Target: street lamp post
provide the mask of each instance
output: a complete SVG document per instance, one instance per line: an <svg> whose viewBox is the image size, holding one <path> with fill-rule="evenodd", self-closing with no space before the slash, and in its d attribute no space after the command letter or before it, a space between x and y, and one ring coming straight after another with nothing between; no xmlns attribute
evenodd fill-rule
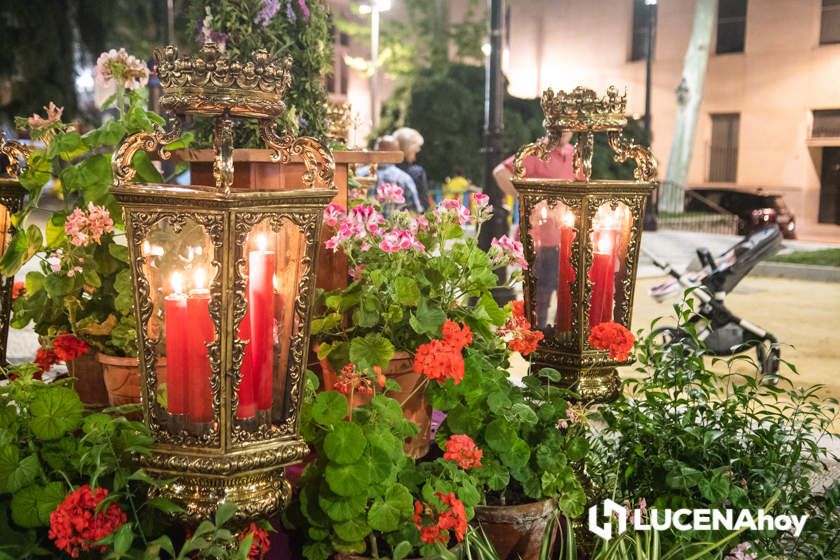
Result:
<svg viewBox="0 0 840 560"><path fill-rule="evenodd" d="M378 124L378 70L379 48L380 20L380 13L391 9L392 4L391 0L374 0L368 4L361 4L358 11L362 14L370 14L371 18L371 61L372 69L370 79L370 96L371 126L375 129Z"/></svg>
<svg viewBox="0 0 840 560"><path fill-rule="evenodd" d="M647 12L647 37L646 60L645 95L645 107L643 121L646 138L645 143L650 146L652 140L651 119L651 88L652 65L654 45L654 36L656 25L656 14L657 0L645 0ZM644 224L644 229L648 231L655 231L658 229L657 218L657 207L658 197L656 193L648 198Z"/></svg>

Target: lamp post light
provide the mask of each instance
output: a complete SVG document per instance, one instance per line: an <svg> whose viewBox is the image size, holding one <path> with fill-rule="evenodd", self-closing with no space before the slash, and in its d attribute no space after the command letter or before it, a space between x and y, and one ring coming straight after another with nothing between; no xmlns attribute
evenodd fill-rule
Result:
<svg viewBox="0 0 840 560"><path fill-rule="evenodd" d="M515 157L513 183L520 196L520 233L528 264L524 279L526 313L531 323L545 334L532 358L535 365L555 368L561 373L563 383L575 389L584 402L608 402L618 395L620 384L614 360L603 350L591 348L588 341L591 329L600 323L617 322L629 328L645 204L650 192L655 186L656 162L649 150L626 140L621 133L625 126L626 94L620 97L615 87L609 87L606 97L598 98L593 90L580 87L569 93L547 89L542 96L541 103L545 116L546 138L521 148ZM578 134L574 162L576 178L572 180L527 178L524 172L524 159L532 154L546 160L566 130ZM631 158L636 162L635 181L591 180L591 164L595 132L605 132L618 163Z"/></svg>
<svg viewBox="0 0 840 560"><path fill-rule="evenodd" d="M654 39L656 27L657 0L645 0L645 4L647 9L647 37L646 60L644 127L646 137L645 142L650 144L652 140L651 119L651 92L652 64L654 48ZM647 202L644 227L645 231L655 231L658 229L657 220L657 205L658 195L655 191Z"/></svg>
<svg viewBox="0 0 840 560"><path fill-rule="evenodd" d="M370 103L372 128L376 128L379 120L378 109L378 73L379 51L380 19L380 14L391 9L392 5L391 0L374 0L369 3L364 3L359 6L359 13L365 15L370 13L371 19L371 59L372 69L370 79Z"/></svg>
<svg viewBox="0 0 840 560"><path fill-rule="evenodd" d="M129 136L113 155L114 194L123 206L135 298L144 418L155 439L154 453L139 459L149 474L167 481L153 492L182 506L178 517L191 523L211 516L221 502L234 502L241 520L272 514L285 504L291 492L282 467L299 461L310 452L298 431L311 312L315 286L315 267L323 210L336 193L333 182L334 162L331 152L317 139L274 132L275 121L286 109L281 98L291 83L290 60L276 61L261 49L246 64L225 59L211 42L194 58L179 58L174 46L155 53L157 72L163 87L161 106L170 113L168 129ZM183 120L196 114L215 119L213 186L133 185L132 157L141 150L169 157L164 147L179 137ZM307 170L288 190L261 190L234 183L233 118L258 120L262 139L282 164L297 156L302 157ZM156 366L166 358L165 379Z"/></svg>
<svg viewBox="0 0 840 560"><path fill-rule="evenodd" d="M29 151L27 147L15 141L7 141L4 134L0 131L0 155L4 156L7 160L5 167L7 178L0 178L0 259L4 255L13 234L11 216L20 210L27 191L20 185L18 179L28 162ZM7 350L9 327L11 312L14 276L0 276L0 366L7 366Z"/></svg>

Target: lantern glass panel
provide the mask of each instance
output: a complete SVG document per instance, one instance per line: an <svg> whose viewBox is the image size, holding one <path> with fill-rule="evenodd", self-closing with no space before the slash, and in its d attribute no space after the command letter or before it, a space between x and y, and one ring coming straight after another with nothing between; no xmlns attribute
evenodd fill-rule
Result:
<svg viewBox="0 0 840 560"><path fill-rule="evenodd" d="M543 200L536 205L530 215L529 222L535 255L532 273L535 279L535 317L531 317L537 328L548 336L572 331L572 312L571 284L574 279L574 271L571 264L571 249L575 234L575 215L569 207L561 202Z"/></svg>
<svg viewBox="0 0 840 560"><path fill-rule="evenodd" d="M9 210L6 206L0 204L0 255L4 254L11 240L11 218Z"/></svg>
<svg viewBox="0 0 840 560"><path fill-rule="evenodd" d="M144 272L148 280L153 308L152 317L144 326L148 339L155 341L156 357L158 376L154 394L169 416L168 425L176 432L188 427L191 432L202 432L213 420L211 383L212 371L208 348L216 342L216 333L210 314L211 289L217 280L218 270L213 264L213 252L210 237L204 227L188 217L179 221L176 228L168 218L157 222L141 245L144 258ZM165 379L160 373L165 362L166 366Z"/></svg>
<svg viewBox="0 0 840 560"><path fill-rule="evenodd" d="M245 427L264 427L268 424L280 425L285 423L291 412L286 409L287 375L293 362L293 343L300 331L300 322L295 307L305 262L306 241L302 231L288 219L279 220L266 218L253 226L246 238L239 272L245 280L246 313L238 327L238 338L244 345L237 402L236 419Z"/></svg>
<svg viewBox="0 0 840 560"><path fill-rule="evenodd" d="M613 321L616 316L616 309L623 301L624 293L620 286L627 266L627 251L630 238L632 217L630 209L625 203L617 203L605 203L599 206L594 216L590 238L592 250L592 262L588 276L591 283L589 315L590 328L602 323Z"/></svg>

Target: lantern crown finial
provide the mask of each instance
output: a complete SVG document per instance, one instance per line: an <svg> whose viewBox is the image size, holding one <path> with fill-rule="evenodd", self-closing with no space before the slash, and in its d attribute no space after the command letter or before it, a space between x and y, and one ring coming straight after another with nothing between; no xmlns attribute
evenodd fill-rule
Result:
<svg viewBox="0 0 840 560"><path fill-rule="evenodd" d="M541 100L541 106L545 115L545 128L550 132L562 129L580 132L587 131L602 131L621 130L626 126L627 122L625 115L627 100L627 94L620 95L618 88L610 85L605 96L599 98L594 90L584 87L577 87L569 93L562 90L555 93L554 89L549 88L544 91Z"/></svg>
<svg viewBox="0 0 840 560"><path fill-rule="evenodd" d="M171 45L154 51L156 71L164 91L160 101L162 107L176 113L191 113L207 115L216 115L226 112L234 116L257 118L276 118L283 114L285 107L282 97L291 84L291 58L275 59L264 49L255 50L249 62L241 62L228 59L214 42L206 42L196 56L179 57L178 49Z"/></svg>

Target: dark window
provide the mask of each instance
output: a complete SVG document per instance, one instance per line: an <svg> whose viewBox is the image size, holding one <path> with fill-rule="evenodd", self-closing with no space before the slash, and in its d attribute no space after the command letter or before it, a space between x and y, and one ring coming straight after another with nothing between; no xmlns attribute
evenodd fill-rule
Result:
<svg viewBox="0 0 840 560"><path fill-rule="evenodd" d="M712 128L710 150L708 180L712 182L736 182L737 174L738 141L739 135L739 113L728 113L726 114L711 114Z"/></svg>
<svg viewBox="0 0 840 560"><path fill-rule="evenodd" d="M822 0L821 26L820 33L820 44L825 44L840 43L840 0Z"/></svg>
<svg viewBox="0 0 840 560"><path fill-rule="evenodd" d="M342 95L347 95L348 89L349 70L347 65L342 57L339 61L340 81L339 79L338 92Z"/></svg>
<svg viewBox="0 0 840 560"><path fill-rule="evenodd" d="M349 46L350 40L350 39L349 35L345 32L340 32L339 35L339 44L342 46Z"/></svg>
<svg viewBox="0 0 840 560"><path fill-rule="evenodd" d="M650 38L651 56L655 52L656 26L657 5L647 5L645 0L633 0L633 20L631 54L630 59L632 61L642 60L646 58L648 53L648 42Z"/></svg>
<svg viewBox="0 0 840 560"><path fill-rule="evenodd" d="M840 137L840 109L834 109L830 110L813 110L813 124L811 137Z"/></svg>
<svg viewBox="0 0 840 560"><path fill-rule="evenodd" d="M747 12L747 0L719 0L718 9L716 53L718 54L743 52L745 44L746 16Z"/></svg>

